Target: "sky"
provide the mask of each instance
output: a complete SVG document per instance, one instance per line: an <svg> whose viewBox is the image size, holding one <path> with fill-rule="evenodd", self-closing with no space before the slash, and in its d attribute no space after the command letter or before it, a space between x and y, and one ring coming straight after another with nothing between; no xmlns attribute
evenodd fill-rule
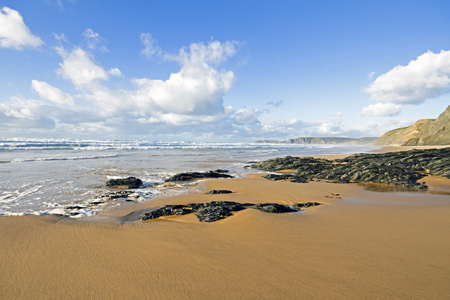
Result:
<svg viewBox="0 0 450 300"><path fill-rule="evenodd" d="M99 139L127 139L177 141L214 141L251 142L258 139L283 139L299 137L326 136L358 137L379 136L388 130L411 125L419 119L437 118L450 103L450 1L426 0L236 0L219 1L203 0L93 1L71 0L0 0L0 137Z"/></svg>

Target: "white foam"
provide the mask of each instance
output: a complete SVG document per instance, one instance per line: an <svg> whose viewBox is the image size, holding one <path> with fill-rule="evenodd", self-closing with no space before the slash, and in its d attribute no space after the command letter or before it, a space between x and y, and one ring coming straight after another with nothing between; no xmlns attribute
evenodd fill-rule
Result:
<svg viewBox="0 0 450 300"><path fill-rule="evenodd" d="M11 192L3 192L4 196L0 196L0 203L12 203L28 195L37 192L43 187L40 185L29 188L29 187L30 186L26 185L19 190L18 190Z"/></svg>

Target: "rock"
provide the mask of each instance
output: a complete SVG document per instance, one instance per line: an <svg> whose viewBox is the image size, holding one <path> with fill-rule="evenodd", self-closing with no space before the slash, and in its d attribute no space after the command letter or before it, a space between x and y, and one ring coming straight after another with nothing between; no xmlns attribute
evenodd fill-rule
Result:
<svg viewBox="0 0 450 300"><path fill-rule="evenodd" d="M217 169L213 172L220 173L227 173L230 171L228 170L221 169Z"/></svg>
<svg viewBox="0 0 450 300"><path fill-rule="evenodd" d="M264 177L264 178L275 181L284 180L289 180L293 177L292 175L282 174L284 175L273 174L269 174L265 176Z"/></svg>
<svg viewBox="0 0 450 300"><path fill-rule="evenodd" d="M236 202L226 201L213 201L209 203L194 203L186 205L167 205L163 206L151 211L145 212L140 215L140 219L143 220L155 219L164 216L178 215L182 215L196 212L198 217L200 221L205 222L213 222L227 217L232 215L232 212L242 210L246 208L245 205Z"/></svg>
<svg viewBox="0 0 450 300"><path fill-rule="evenodd" d="M165 205L154 210L147 212L145 212L140 215L140 219L143 220L155 219L164 216L178 215L182 215L192 213L192 209L186 206L182 205Z"/></svg>
<svg viewBox="0 0 450 300"><path fill-rule="evenodd" d="M128 188L138 188L142 186L143 184L142 180L139 179L135 177L127 177L129 178L115 179L111 179L106 182L106 187L112 187L125 186Z"/></svg>
<svg viewBox="0 0 450 300"><path fill-rule="evenodd" d="M256 209L260 210L264 212L273 213L280 213L295 212L298 211L294 209L289 206L285 205L278 204L274 203L262 203L256 205Z"/></svg>
<svg viewBox="0 0 450 300"><path fill-rule="evenodd" d="M205 222L213 222L231 216L233 211L240 211L246 208L242 204L234 202L228 201L221 201L217 202L213 201L209 205L202 207L197 210L197 216L200 221Z"/></svg>
<svg viewBox="0 0 450 300"><path fill-rule="evenodd" d="M220 173L212 171L207 171L209 172L192 172L180 173L173 176L166 180L166 182L184 181L188 181L196 179L213 178L233 178L233 177L227 174Z"/></svg>
<svg viewBox="0 0 450 300"><path fill-rule="evenodd" d="M233 193L232 191L228 190L212 190L207 193L209 194L228 194Z"/></svg>
<svg viewBox="0 0 450 300"><path fill-rule="evenodd" d="M256 163L251 167L268 171L273 171L291 169L295 168L296 170L290 174L268 174L266 178L272 180L288 180L294 182L308 182L316 179L333 181L338 183L361 182L365 182L380 183L418 189L427 189L426 185L417 183L417 181L427 175L431 175L442 176L450 178L450 148L443 148L441 149L413 150L409 151L375 154L358 154L347 157L343 159L337 159L332 161L324 159L315 159L310 157L302 158L289 157L272 159Z"/></svg>
<svg viewBox="0 0 450 300"><path fill-rule="evenodd" d="M322 205L321 203L315 202L308 202L306 203L302 203L294 204L293 207L294 208L296 209L307 208L309 207Z"/></svg>
<svg viewBox="0 0 450 300"><path fill-rule="evenodd" d="M279 175L277 174L269 174L265 176L264 177L264 178L275 181L283 180L287 180L293 182L300 183L304 183L308 182L308 178L305 176L294 175L286 174Z"/></svg>
<svg viewBox="0 0 450 300"><path fill-rule="evenodd" d="M99 197L102 198L114 199L121 198L125 198L134 193L131 191L119 191L115 192L107 193Z"/></svg>
<svg viewBox="0 0 450 300"><path fill-rule="evenodd" d="M75 205L71 206L65 206L64 209L67 210L75 210L86 209L86 206L78 205Z"/></svg>

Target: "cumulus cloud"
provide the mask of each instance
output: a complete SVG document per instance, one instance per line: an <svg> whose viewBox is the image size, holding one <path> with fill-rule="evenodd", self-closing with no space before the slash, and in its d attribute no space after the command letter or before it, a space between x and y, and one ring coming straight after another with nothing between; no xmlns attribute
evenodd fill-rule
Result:
<svg viewBox="0 0 450 300"><path fill-rule="evenodd" d="M258 110L250 107L244 107L236 112L234 117L235 121L241 124L259 124L258 116L261 114Z"/></svg>
<svg viewBox="0 0 450 300"><path fill-rule="evenodd" d="M101 80L109 80L108 74L103 68L95 64L91 59L88 53L84 50L78 47L71 52L67 52L62 48L58 48L59 53L63 59L63 62L59 64L60 68L58 69L58 73L62 75L64 78L68 79L78 88L85 88L90 85Z"/></svg>
<svg viewBox="0 0 450 300"><path fill-rule="evenodd" d="M45 99L59 104L74 105L74 99L72 96L65 93L59 89L45 82L36 80L32 80L32 84L31 88L36 92L37 92L42 99Z"/></svg>
<svg viewBox="0 0 450 300"><path fill-rule="evenodd" d="M450 91L450 51L443 50L439 53L434 53L429 51L421 55L415 60L410 61L409 65L403 66L397 66L388 72L379 76L365 91L370 95L372 99L378 102L385 102L409 104L424 102L427 99L439 96Z"/></svg>
<svg viewBox="0 0 450 300"><path fill-rule="evenodd" d="M53 129L55 126L54 118L48 117L48 107L40 101L23 99L19 97L13 97L10 102L4 103L0 102L0 121L1 127L5 129L9 133L19 132L25 128L29 131L44 131Z"/></svg>
<svg viewBox="0 0 450 300"><path fill-rule="evenodd" d="M11 48L21 50L25 47L35 48L40 46L44 43L40 38L32 34L28 27L26 26L22 17L19 12L13 9L7 7L3 7L0 11L0 47L5 48Z"/></svg>
<svg viewBox="0 0 450 300"><path fill-rule="evenodd" d="M375 117L384 116L394 116L400 113L401 109L402 106L398 104L387 102L385 103L378 103L370 105L364 108L363 109L363 114L367 116Z"/></svg>
<svg viewBox="0 0 450 300"><path fill-rule="evenodd" d="M116 82L109 82L110 76L118 76L126 80L118 68L104 68L95 62L93 55L86 49L72 46L61 34L59 47L55 48L61 59L57 74L72 83L77 90L76 94L69 95L59 88L40 80L32 80L31 88L42 100L27 100L4 102L0 108L3 128L8 124L16 125L32 123L36 125L40 122L48 128L52 128L53 132L69 132L83 134L153 134L188 133L194 136L201 134L229 134L234 130L247 130L243 127L257 124L258 111L246 108L235 113L231 107L224 107L223 96L229 91L236 79L232 71L216 68L234 53L233 43L221 43L213 40L208 43L194 43L167 58L180 64L179 71L172 73L167 80L144 78L134 78L129 81L134 85L129 89L116 89L112 87ZM233 122L239 123L239 127L233 127Z"/></svg>
<svg viewBox="0 0 450 300"><path fill-rule="evenodd" d="M173 55L169 58L180 63L181 67L180 72L172 73L166 81L143 78L133 80L138 89L131 95L145 117L155 117L154 111L157 111L164 122L180 124L182 123L206 120L211 120L210 116L216 116L212 119L222 118L227 114L223 104L223 95L229 91L235 81L235 77L233 71L218 70L210 64L224 61L232 52L228 43L221 44L215 40L207 44L199 43L190 44L189 51L183 48L178 55Z"/></svg>

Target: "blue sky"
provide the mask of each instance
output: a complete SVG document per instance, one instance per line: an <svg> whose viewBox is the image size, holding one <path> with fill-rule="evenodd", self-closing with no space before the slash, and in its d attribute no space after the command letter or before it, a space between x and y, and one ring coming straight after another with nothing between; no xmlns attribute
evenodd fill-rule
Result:
<svg viewBox="0 0 450 300"><path fill-rule="evenodd" d="M303 136L378 136L391 129L409 125L422 118L436 118L450 103L450 1L347 0L321 1L256 0L224 1L131 1L36 0L32 1L0 1L0 137L93 138L205 141L252 141L256 139L282 139Z"/></svg>

